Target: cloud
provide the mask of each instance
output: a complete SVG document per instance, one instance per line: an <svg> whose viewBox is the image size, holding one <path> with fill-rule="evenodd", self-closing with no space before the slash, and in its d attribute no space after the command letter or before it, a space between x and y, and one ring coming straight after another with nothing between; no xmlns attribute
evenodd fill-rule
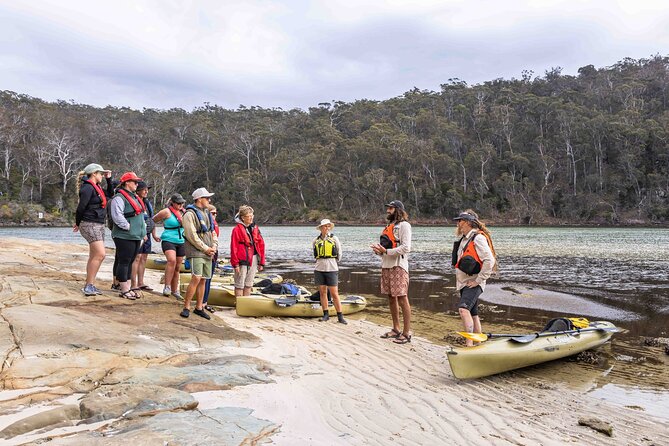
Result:
<svg viewBox="0 0 669 446"><path fill-rule="evenodd" d="M187 109L209 102L227 106L308 107L327 100L384 99L402 94L411 88L436 89L449 78L457 77L473 84L501 77L518 77L524 68L539 74L556 65L573 74L582 65L607 66L625 57L647 57L664 49L669 43L669 14L662 1L571 1L543 0L507 2L487 1L315 1L132 1L100 2L43 0L39 2L15 2L0 0L0 64L0 87L50 100L68 99L99 106L108 105L161 108L183 107Z"/></svg>

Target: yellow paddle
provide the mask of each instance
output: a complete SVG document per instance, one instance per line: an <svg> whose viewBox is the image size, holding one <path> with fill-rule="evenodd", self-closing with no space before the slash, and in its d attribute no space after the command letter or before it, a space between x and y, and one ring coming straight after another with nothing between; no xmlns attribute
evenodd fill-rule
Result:
<svg viewBox="0 0 669 446"><path fill-rule="evenodd" d="M488 339L488 335L484 333L478 333L462 332L458 332L456 333L468 339L478 342L482 342L487 340Z"/></svg>

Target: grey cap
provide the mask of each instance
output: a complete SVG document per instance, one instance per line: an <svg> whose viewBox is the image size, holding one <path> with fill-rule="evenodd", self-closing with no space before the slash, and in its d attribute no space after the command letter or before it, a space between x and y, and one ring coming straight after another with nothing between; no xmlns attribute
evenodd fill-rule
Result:
<svg viewBox="0 0 669 446"><path fill-rule="evenodd" d="M203 187L204 188L199 188L195 190L192 194L193 201L194 200L198 200L196 199L210 197L214 195L214 193L210 193L207 189Z"/></svg>
<svg viewBox="0 0 669 446"><path fill-rule="evenodd" d="M405 210L405 208L403 204L400 200L394 200L384 206L387 208L388 207L393 207L397 209Z"/></svg>
<svg viewBox="0 0 669 446"><path fill-rule="evenodd" d="M181 194L177 193L174 193L170 198L170 202L174 203L181 204L185 203L186 201Z"/></svg>
<svg viewBox="0 0 669 446"><path fill-rule="evenodd" d="M477 217L471 214L466 212L461 212L458 216L453 218L454 222L455 221L463 220L473 222L477 221Z"/></svg>
<svg viewBox="0 0 669 446"><path fill-rule="evenodd" d="M100 165L95 163L91 163L84 168L84 174L89 175L90 175L96 172L109 172L111 171L105 169Z"/></svg>

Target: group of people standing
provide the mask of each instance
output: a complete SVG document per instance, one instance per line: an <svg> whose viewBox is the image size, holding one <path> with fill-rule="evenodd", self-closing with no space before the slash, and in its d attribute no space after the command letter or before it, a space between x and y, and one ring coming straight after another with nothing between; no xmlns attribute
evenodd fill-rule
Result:
<svg viewBox="0 0 669 446"><path fill-rule="evenodd" d="M218 254L219 227L216 221L217 210L211 203L212 194L205 188L198 188L192 194L193 203L187 205L182 195L176 193L171 196L165 208L155 213L148 197L149 186L133 172L123 173L116 186L111 179L111 172L98 164L90 164L79 174L79 202L76 212L74 231L79 231L89 244L89 256L83 293L88 296L101 294L94 281L105 256L104 240L105 220L109 220L116 251L113 289L119 290L119 296L132 300L142 297L141 291L151 289L143 283L145 259L151 251L151 239L160 243L166 259L163 295L183 299L179 291L180 267L184 257L190 262L191 277L183 302L182 317L189 317L191 300L196 299L194 314L211 319L205 310L214 311L206 302ZM409 254L411 250L412 229L407 212L402 201L394 200L385 205L387 221L378 243L370 245L373 253L381 257L381 293L388 296L393 328L380 336L399 344L411 343L411 308L408 297L409 279ZM473 210L466 210L454 218L458 240L453 246L452 263L456 273L456 287L460 296L458 307L465 331L481 333L481 325L478 313L478 300L484 289L487 280L497 268L496 255L489 230ZM234 270L235 296L250 295L257 272L265 267L265 242L254 220L254 209L244 204L239 209L231 235L230 262ZM335 307L338 322L346 325L338 292L338 272L343 253L340 240L332 233L334 223L324 218L316 228L320 233L313 241L312 246L315 259L314 282L318 287L323 314L321 321L329 321L329 297ZM165 225L161 236L156 235L155 222Z"/></svg>

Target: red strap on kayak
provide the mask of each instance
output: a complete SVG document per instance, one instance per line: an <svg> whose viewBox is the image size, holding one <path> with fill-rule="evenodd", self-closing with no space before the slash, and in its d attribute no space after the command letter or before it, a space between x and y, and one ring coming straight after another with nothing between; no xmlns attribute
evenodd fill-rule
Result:
<svg viewBox="0 0 669 446"><path fill-rule="evenodd" d="M143 208L142 204L138 202L139 200L140 199L135 200L135 198L124 189L119 189L119 193L125 198L132 207L135 213L135 215L139 215L143 212Z"/></svg>
<svg viewBox="0 0 669 446"><path fill-rule="evenodd" d="M182 215L181 211L177 209L172 206L169 206L168 208L172 213L178 221L181 226L182 224Z"/></svg>
<svg viewBox="0 0 669 446"><path fill-rule="evenodd" d="M99 184L87 179L84 181L90 184L94 189L99 197L101 201L101 208L105 208L107 203L107 199L105 194L101 187L100 188Z"/></svg>

